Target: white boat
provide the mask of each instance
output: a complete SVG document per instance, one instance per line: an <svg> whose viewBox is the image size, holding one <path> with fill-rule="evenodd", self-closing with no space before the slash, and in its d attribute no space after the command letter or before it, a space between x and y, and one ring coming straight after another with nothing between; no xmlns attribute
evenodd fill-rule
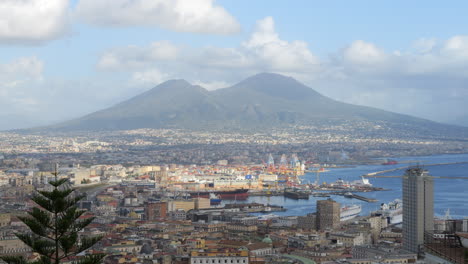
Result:
<svg viewBox="0 0 468 264"><path fill-rule="evenodd" d="M380 210L379 210L372 212L372 215L382 216L386 218L388 224L398 224L402 223L402 201L398 199L395 199L395 200L387 204L383 203L381 205Z"/></svg>
<svg viewBox="0 0 468 264"><path fill-rule="evenodd" d="M346 221L354 218L358 216L362 210L361 205L353 205L349 206L346 206L341 208L340 213L340 221Z"/></svg>
<svg viewBox="0 0 468 264"><path fill-rule="evenodd" d="M258 216L258 220L261 221L265 221L272 220L280 217L278 215L270 214L266 214L268 215L264 215Z"/></svg>
<svg viewBox="0 0 468 264"><path fill-rule="evenodd" d="M360 180L356 180L351 183L351 186L358 187L372 187L372 185L369 180L370 179L364 178L362 175Z"/></svg>

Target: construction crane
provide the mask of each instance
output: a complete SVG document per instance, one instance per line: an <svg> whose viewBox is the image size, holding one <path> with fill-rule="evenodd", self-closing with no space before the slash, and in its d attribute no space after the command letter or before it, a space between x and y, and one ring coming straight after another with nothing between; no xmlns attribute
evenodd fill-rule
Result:
<svg viewBox="0 0 468 264"><path fill-rule="evenodd" d="M317 187L320 186L320 173L325 172L325 169L322 167L321 167L317 169L316 172L316 179L315 184Z"/></svg>

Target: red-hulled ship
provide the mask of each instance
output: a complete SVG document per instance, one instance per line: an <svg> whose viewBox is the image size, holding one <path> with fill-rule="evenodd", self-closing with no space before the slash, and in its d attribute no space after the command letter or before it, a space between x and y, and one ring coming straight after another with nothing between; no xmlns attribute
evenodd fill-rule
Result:
<svg viewBox="0 0 468 264"><path fill-rule="evenodd" d="M248 197L248 189L236 189L234 190L219 190L194 192L190 192L191 197L195 198L196 197L208 198L210 197L210 193L214 193L214 194L219 196L221 198L219 199L228 200L246 200Z"/></svg>
<svg viewBox="0 0 468 264"><path fill-rule="evenodd" d="M395 165L399 163L395 160L389 160L381 164L384 165Z"/></svg>

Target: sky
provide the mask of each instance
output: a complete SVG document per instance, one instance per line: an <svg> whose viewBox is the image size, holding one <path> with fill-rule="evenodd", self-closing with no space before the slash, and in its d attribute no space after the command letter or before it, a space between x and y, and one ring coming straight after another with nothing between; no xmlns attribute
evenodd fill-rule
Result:
<svg viewBox="0 0 468 264"><path fill-rule="evenodd" d="M442 122L468 125L468 41L468 2L464 1L379 1L244 0L0 0L0 130L44 125L81 116L110 106L140 93L170 79L183 79L211 90L227 87L259 72L273 72L293 77L321 93L334 99L355 104L370 106Z"/></svg>

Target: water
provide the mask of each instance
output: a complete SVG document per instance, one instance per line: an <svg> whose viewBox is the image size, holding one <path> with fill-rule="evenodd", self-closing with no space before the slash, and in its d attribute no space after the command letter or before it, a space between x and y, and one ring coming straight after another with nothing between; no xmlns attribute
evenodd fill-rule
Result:
<svg viewBox="0 0 468 264"><path fill-rule="evenodd" d="M434 181L434 210L436 216L443 216L446 210L450 208L450 213L453 218L461 218L468 217L468 180L464 179L436 179ZM355 199L350 199L340 196L330 196L335 200L343 205L356 204L361 204L362 208L361 215L366 215L373 211L378 210L381 203L387 203L402 198L402 178L370 178L370 182L376 187L380 187L390 189L389 191L383 191L363 193L357 193L367 197L377 199L377 203L369 203ZM273 212L277 215L303 215L316 211L316 200L327 199L322 197L312 197L311 195L309 200L296 200L278 196L269 197L262 196L258 197L250 197L245 201L237 201L237 203L250 203L254 202L258 203L279 205L289 209L285 212ZM366 165L349 168L341 168L331 169L327 172L321 173L320 177L320 181L329 183L335 181L340 178L346 181L352 181L360 179L360 176L367 173L401 167L407 165L407 163L392 165ZM418 164L422 165L426 164L443 163L464 162L468 162L468 154L458 154L456 155L442 155L428 156L391 158L400 162L409 161L418 161L410 164ZM435 176L464 177L468 177L468 164L456 164L452 165L448 165L428 166L429 174ZM315 182L316 173L308 173L301 178L306 182ZM381 175L403 175L404 169L383 174ZM232 203L236 201L223 201L223 203Z"/></svg>

